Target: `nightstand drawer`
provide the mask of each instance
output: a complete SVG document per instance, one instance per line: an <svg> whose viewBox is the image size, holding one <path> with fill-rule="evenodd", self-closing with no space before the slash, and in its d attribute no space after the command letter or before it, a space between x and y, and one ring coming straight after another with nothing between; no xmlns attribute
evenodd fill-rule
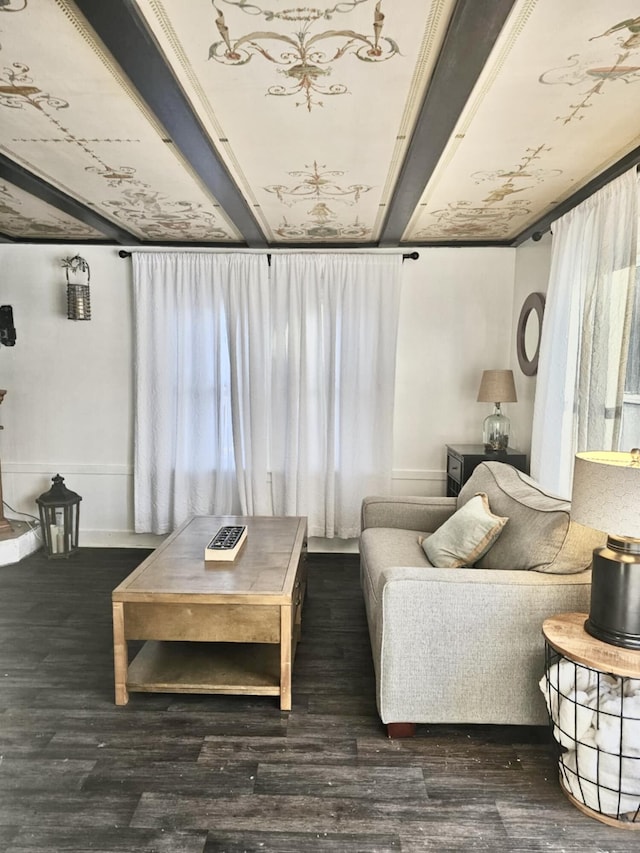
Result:
<svg viewBox="0 0 640 853"><path fill-rule="evenodd" d="M450 455L447 458L447 475L456 480L460 482L461 477L462 473L462 461Z"/></svg>

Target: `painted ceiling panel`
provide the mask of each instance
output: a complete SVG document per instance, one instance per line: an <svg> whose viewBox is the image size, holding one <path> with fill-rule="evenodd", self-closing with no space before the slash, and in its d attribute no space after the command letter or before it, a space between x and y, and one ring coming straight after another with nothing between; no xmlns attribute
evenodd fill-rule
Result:
<svg viewBox="0 0 640 853"><path fill-rule="evenodd" d="M104 240L103 234L94 229L6 181L0 180L0 230L11 236L27 236L33 239L56 241L61 240Z"/></svg>
<svg viewBox="0 0 640 853"><path fill-rule="evenodd" d="M640 0L317 0L312 4L267 0L0 0L0 240L106 241L112 243L330 247L476 243L516 245L615 176L640 162Z"/></svg>
<svg viewBox="0 0 640 853"><path fill-rule="evenodd" d="M2 69L0 73L0 150L17 163L121 226L142 240L240 240L219 209L178 158L173 146L163 141L163 135L92 34L68 3L50 1L25 4L17 14L2 16Z"/></svg>
<svg viewBox="0 0 640 853"><path fill-rule="evenodd" d="M507 241L613 163L637 147L640 142L638 110L640 91L640 19L633 16L639 11L637 2L586 0L580 3L559 3L555 0L520 0L500 36L404 235L407 241L503 238Z"/></svg>
<svg viewBox="0 0 640 853"><path fill-rule="evenodd" d="M223 160L257 214L271 242L371 241L377 238L383 214L453 8L453 0L408 0L402 6L368 0L320 0L312 7L287 7L283 0L219 0L186 4L180 0L138 0L138 4L169 62L177 71L189 100L218 147Z"/></svg>

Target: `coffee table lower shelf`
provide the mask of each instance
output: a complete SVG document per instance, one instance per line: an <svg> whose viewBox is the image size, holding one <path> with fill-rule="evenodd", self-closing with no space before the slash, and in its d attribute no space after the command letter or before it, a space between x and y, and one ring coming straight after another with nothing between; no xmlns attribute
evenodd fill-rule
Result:
<svg viewBox="0 0 640 853"><path fill-rule="evenodd" d="M127 668L127 690L134 692L200 693L213 694L280 695L280 646L276 644L160 641L147 641Z"/></svg>

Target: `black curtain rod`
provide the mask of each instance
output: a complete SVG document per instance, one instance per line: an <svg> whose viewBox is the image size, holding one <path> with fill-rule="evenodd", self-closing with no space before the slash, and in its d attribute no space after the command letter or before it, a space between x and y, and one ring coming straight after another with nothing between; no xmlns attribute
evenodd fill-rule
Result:
<svg viewBox="0 0 640 853"><path fill-rule="evenodd" d="M408 259L411 260L417 260L419 257L419 253L416 251L409 253L404 253L402 256L403 261ZM131 257L132 253L128 251L124 250L119 250L118 254L120 258L126 258ZM271 254L268 252L267 258L269 265L271 261Z"/></svg>

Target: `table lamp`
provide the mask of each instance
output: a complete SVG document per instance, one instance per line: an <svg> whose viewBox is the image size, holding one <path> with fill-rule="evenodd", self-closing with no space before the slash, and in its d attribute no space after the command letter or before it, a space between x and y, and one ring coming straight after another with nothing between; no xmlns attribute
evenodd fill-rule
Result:
<svg viewBox="0 0 640 853"><path fill-rule="evenodd" d="M591 635L607 643L631 649L640 649L640 448L628 452L610 452L600 451L577 453L575 459L571 507L571 520L608 533L606 546L594 550L590 610L584 629Z"/></svg>
<svg viewBox="0 0 640 853"><path fill-rule="evenodd" d="M510 426L510 420L501 412L501 402L517 402L515 384L512 370L484 370L477 398L477 402L493 402L495 407L493 413L485 418L483 425L483 440L486 452L506 451L509 442Z"/></svg>

